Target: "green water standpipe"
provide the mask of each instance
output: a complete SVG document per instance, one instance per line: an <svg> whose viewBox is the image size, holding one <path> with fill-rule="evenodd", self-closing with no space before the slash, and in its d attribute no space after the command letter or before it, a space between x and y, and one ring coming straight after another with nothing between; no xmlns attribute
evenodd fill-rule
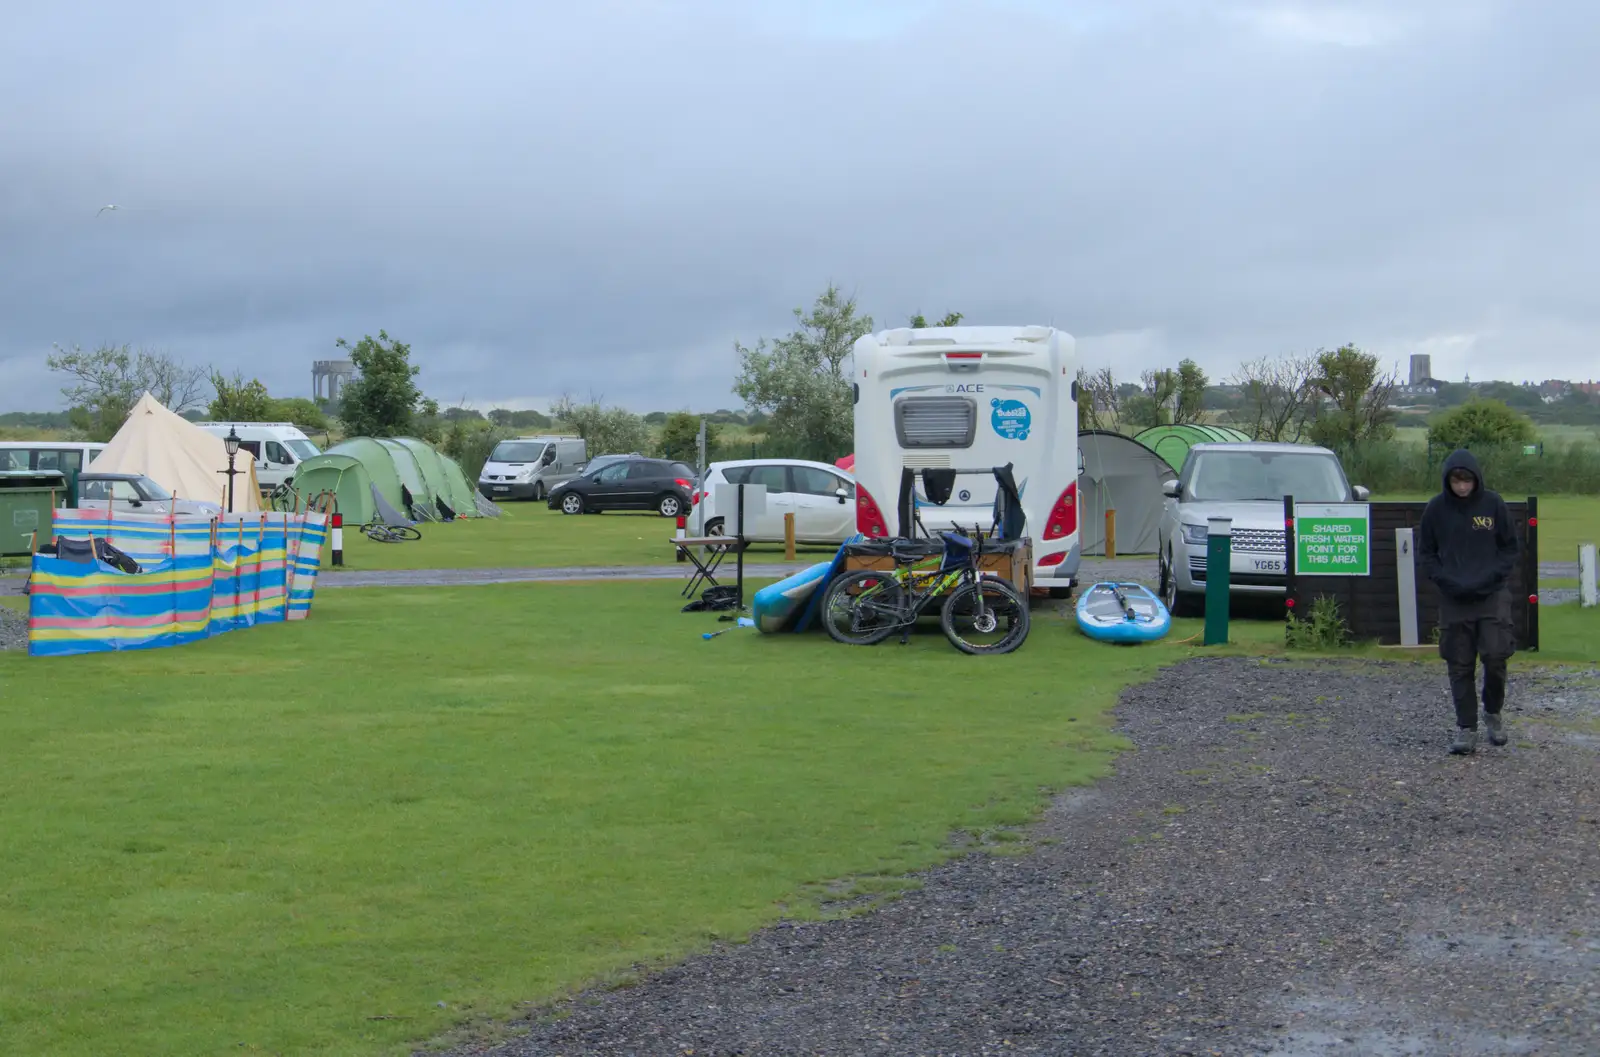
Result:
<svg viewBox="0 0 1600 1057"><path fill-rule="evenodd" d="M1228 641L1231 552L1231 518L1211 518L1208 525L1205 616L1203 645L1225 645Z"/></svg>

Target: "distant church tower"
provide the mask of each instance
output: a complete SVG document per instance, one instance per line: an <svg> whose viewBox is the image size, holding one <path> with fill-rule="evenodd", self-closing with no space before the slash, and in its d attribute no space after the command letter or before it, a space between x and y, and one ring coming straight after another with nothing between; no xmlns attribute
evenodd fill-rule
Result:
<svg viewBox="0 0 1600 1057"><path fill-rule="evenodd" d="M1414 388L1423 386L1432 380L1431 365L1431 357L1426 354L1413 354L1410 358L1410 374L1409 385Z"/></svg>

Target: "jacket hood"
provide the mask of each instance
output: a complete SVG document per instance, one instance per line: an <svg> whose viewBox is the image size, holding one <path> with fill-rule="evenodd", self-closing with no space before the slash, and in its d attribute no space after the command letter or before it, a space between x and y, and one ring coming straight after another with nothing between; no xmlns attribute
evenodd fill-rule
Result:
<svg viewBox="0 0 1600 1057"><path fill-rule="evenodd" d="M1444 462L1441 473L1442 491L1448 495L1453 495L1449 487L1449 478L1453 470L1461 469L1470 472L1476 481L1475 494L1483 491L1484 485L1481 469L1474 455L1466 449L1456 449Z"/></svg>

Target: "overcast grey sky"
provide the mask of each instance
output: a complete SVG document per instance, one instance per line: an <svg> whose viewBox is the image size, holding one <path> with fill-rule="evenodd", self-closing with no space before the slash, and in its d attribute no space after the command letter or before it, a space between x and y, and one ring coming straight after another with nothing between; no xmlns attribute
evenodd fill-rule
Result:
<svg viewBox="0 0 1600 1057"><path fill-rule="evenodd" d="M565 390L642 409L733 406L734 341L780 334L830 279L856 294L881 326L956 308L974 323L1053 323L1077 335L1084 364L1128 374L1190 355L1220 378L1246 357L1355 341L1393 361L1426 350L1441 377L1600 377L1600 175L1600 5L1591 0L1352 2L976 0L586 0L582 4L345 0L139 4L103 0L13 6L0 44L0 411L60 407L59 384L43 363L52 345L140 344L259 376L278 395L309 395L311 360L337 356L333 340L383 329L412 344L425 390L445 402L538 407Z"/></svg>

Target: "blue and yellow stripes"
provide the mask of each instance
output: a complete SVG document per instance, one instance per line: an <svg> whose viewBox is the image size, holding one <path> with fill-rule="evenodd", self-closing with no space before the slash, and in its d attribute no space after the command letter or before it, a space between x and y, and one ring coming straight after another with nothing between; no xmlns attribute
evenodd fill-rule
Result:
<svg viewBox="0 0 1600 1057"><path fill-rule="evenodd" d="M271 513L225 516L218 519L119 514L115 518L63 511L54 524L59 538L103 538L141 563L141 573L124 574L98 561L90 565L43 555L34 555L29 617L29 652L36 657L174 646L254 625L304 618L309 612L327 528L325 515Z"/></svg>

